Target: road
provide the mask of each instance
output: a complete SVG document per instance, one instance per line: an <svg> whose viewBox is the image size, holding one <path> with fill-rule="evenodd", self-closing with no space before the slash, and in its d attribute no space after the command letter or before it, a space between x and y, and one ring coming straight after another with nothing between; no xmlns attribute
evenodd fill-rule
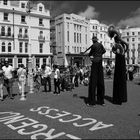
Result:
<svg viewBox="0 0 140 140"><path fill-rule="evenodd" d="M121 105L116 105L112 104L111 100L112 94L112 80L105 80L105 88L106 86L105 95L105 102L106 106L97 105L93 108L94 107L87 107L85 103L87 96L88 87L81 85L73 90L72 92L67 91L63 92L59 95L54 95L53 93L49 93L42 92L38 92L31 94L26 94L26 101L20 101L20 96L16 93L18 93L18 89L16 85L14 87L14 93L17 94L13 100L7 98L2 102L0 102L0 139L42 139L46 138L51 139L139 139L140 137L139 133L140 127L140 86L128 81L128 102Z"/></svg>

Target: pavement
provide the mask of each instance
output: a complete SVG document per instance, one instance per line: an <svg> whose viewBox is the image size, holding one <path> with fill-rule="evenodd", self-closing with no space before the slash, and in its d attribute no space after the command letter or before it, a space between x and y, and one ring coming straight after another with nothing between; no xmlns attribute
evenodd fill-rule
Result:
<svg viewBox="0 0 140 140"><path fill-rule="evenodd" d="M111 102L112 96L112 91L113 83L111 79L105 79L105 102L106 106L97 105L94 107L90 107L86 106L85 102L87 95L88 87L81 85L73 90L72 92L68 91L63 92L59 95L55 95L49 92L48 93L42 92L43 86L39 92L35 91L32 95L28 93L28 88L26 88L26 92L27 92L25 101L20 101L20 96L18 93L18 89L16 83L14 86L14 90L15 98L12 100L7 97L4 101L0 101L0 139L140 139L140 85L137 85L133 82L127 81L128 95L128 102L121 105L116 105Z"/></svg>

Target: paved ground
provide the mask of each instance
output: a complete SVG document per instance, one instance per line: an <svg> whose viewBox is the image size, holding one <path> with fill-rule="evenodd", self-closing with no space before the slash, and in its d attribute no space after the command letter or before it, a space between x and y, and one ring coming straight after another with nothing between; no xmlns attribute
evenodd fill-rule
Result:
<svg viewBox="0 0 140 140"><path fill-rule="evenodd" d="M40 139L44 138L53 139L53 138L60 139L80 138L81 139L139 139L140 137L139 133L140 127L140 86L136 85L132 82L128 82L128 102L121 105L116 105L112 104L111 100L112 92L112 80L105 80L106 92L106 98L105 100L106 106L102 106L98 105L94 108L86 106L85 101L87 94L88 87L81 86L73 90L73 92L63 92L58 96L51 93L43 93L43 92L31 94L27 94L26 101L20 101L20 96L16 95L14 101L7 98L2 102L0 102L0 139L35 139ZM18 93L17 87L14 87L14 93ZM13 114L20 117L18 118L14 118ZM15 114L11 112L19 113L21 114ZM34 122L34 124L30 123Z"/></svg>

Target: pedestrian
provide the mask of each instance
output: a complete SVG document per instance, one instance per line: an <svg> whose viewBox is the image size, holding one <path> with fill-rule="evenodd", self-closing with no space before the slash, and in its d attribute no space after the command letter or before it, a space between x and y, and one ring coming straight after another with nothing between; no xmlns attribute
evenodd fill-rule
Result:
<svg viewBox="0 0 140 140"><path fill-rule="evenodd" d="M26 76L26 70L24 66L24 64L20 64L19 67L18 71L17 69L18 80L19 94L21 94L25 92Z"/></svg>
<svg viewBox="0 0 140 140"><path fill-rule="evenodd" d="M51 75L52 71L50 67L48 66L50 65L42 65L42 83L44 86L44 92L47 92L47 85L48 83L49 89L48 91L51 92Z"/></svg>
<svg viewBox="0 0 140 140"><path fill-rule="evenodd" d="M133 76L134 67L132 66L130 66L128 70L129 78L130 81L133 81L134 77Z"/></svg>
<svg viewBox="0 0 140 140"><path fill-rule="evenodd" d="M46 81L48 84L49 89L48 92L51 92L51 78L52 70L49 64L47 64L45 68L46 80Z"/></svg>
<svg viewBox="0 0 140 140"><path fill-rule="evenodd" d="M36 66L33 72L34 86L39 92L41 85L41 71L38 64L37 66L36 64Z"/></svg>
<svg viewBox="0 0 140 140"><path fill-rule="evenodd" d="M102 62L102 56L106 51L101 43L99 43L97 38L98 37L94 36L92 37L93 45L90 46L91 49L89 53L89 57L90 57L92 62L91 69L90 79L88 91L88 101L87 105L89 106L93 106L97 104L96 103L101 105L105 105L104 100L105 89L104 82L104 76ZM96 98L96 89L97 91L97 101Z"/></svg>
<svg viewBox="0 0 140 140"><path fill-rule="evenodd" d="M4 72L4 84L7 90L8 94L8 97L9 95L10 99L13 99L13 94L12 96L13 92L12 94L13 81L14 82L13 78L13 74L14 68L10 65L9 64L7 60L5 60L5 66L2 67L2 68Z"/></svg>
<svg viewBox="0 0 140 140"><path fill-rule="evenodd" d="M128 44L124 41L122 40L120 35L118 31L115 29L114 25L110 25L112 26L109 26L108 30L108 34L110 38L114 38L115 44L112 48L112 50L115 55L115 68L114 73L113 90L113 103L115 104L119 104L120 106L123 102L127 102L127 91L126 74L126 67L125 56L125 52L127 52L128 48Z"/></svg>
<svg viewBox="0 0 140 140"><path fill-rule="evenodd" d="M58 65L54 65L54 94L55 94L59 95L60 93L60 69L59 71Z"/></svg>
<svg viewBox="0 0 140 140"><path fill-rule="evenodd" d="M4 85L4 74L2 73L4 73L2 69L2 63L0 63L0 100L3 101L4 99L3 87Z"/></svg>

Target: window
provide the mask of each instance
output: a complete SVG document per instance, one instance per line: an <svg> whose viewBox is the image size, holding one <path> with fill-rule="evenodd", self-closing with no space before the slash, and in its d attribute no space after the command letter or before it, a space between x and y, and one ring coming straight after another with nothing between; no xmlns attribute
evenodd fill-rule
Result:
<svg viewBox="0 0 140 140"><path fill-rule="evenodd" d="M3 25L1 28L1 35L4 36L5 36L5 27Z"/></svg>
<svg viewBox="0 0 140 140"><path fill-rule="evenodd" d="M67 40L69 43L69 31L67 31Z"/></svg>
<svg viewBox="0 0 140 140"><path fill-rule="evenodd" d="M140 32L138 32L138 35L140 35Z"/></svg>
<svg viewBox="0 0 140 140"><path fill-rule="evenodd" d="M43 64L46 64L46 58L43 58Z"/></svg>
<svg viewBox="0 0 140 140"><path fill-rule="evenodd" d="M6 35L11 36L11 27L8 27L8 34Z"/></svg>
<svg viewBox="0 0 140 140"><path fill-rule="evenodd" d="M43 31L40 31L40 36L43 36Z"/></svg>
<svg viewBox="0 0 140 140"><path fill-rule="evenodd" d="M132 38L133 43L135 40L135 38Z"/></svg>
<svg viewBox="0 0 140 140"><path fill-rule="evenodd" d="M41 6L39 6L39 11L41 11L42 13L43 7Z"/></svg>
<svg viewBox="0 0 140 140"><path fill-rule="evenodd" d="M11 52L11 43L8 43L8 52Z"/></svg>
<svg viewBox="0 0 140 140"><path fill-rule="evenodd" d="M22 64L22 58L18 58L18 64Z"/></svg>
<svg viewBox="0 0 140 140"><path fill-rule="evenodd" d="M23 43L21 41L19 44L19 52L22 53L22 47Z"/></svg>
<svg viewBox="0 0 140 140"><path fill-rule="evenodd" d="M80 34L80 44L81 42L81 32Z"/></svg>
<svg viewBox="0 0 140 140"><path fill-rule="evenodd" d="M26 41L25 46L25 53L28 53L28 43Z"/></svg>
<svg viewBox="0 0 140 140"><path fill-rule="evenodd" d="M25 3L21 3L21 8L25 8Z"/></svg>
<svg viewBox="0 0 140 140"><path fill-rule="evenodd" d="M133 33L132 31L132 35L135 35L134 31Z"/></svg>
<svg viewBox="0 0 140 140"><path fill-rule="evenodd" d="M22 28L19 29L19 34L22 34Z"/></svg>
<svg viewBox="0 0 140 140"><path fill-rule="evenodd" d="M43 19L39 19L39 25L43 25Z"/></svg>
<svg viewBox="0 0 140 140"><path fill-rule="evenodd" d="M25 33L24 37L27 38L28 36L28 29L25 29Z"/></svg>
<svg viewBox="0 0 140 140"><path fill-rule="evenodd" d="M127 42L129 42L129 38L127 38Z"/></svg>
<svg viewBox="0 0 140 140"><path fill-rule="evenodd" d="M94 30L94 25L93 28Z"/></svg>
<svg viewBox="0 0 140 140"><path fill-rule="evenodd" d="M79 43L79 34L77 32L77 43Z"/></svg>
<svg viewBox="0 0 140 140"><path fill-rule="evenodd" d="M39 65L40 67L40 59L38 58L36 58L36 65Z"/></svg>
<svg viewBox="0 0 140 140"><path fill-rule="evenodd" d="M4 19L2 19L7 21L8 19L8 13L4 13Z"/></svg>
<svg viewBox="0 0 140 140"><path fill-rule="evenodd" d="M43 53L43 44L41 42L39 45L39 52L42 53Z"/></svg>
<svg viewBox="0 0 140 140"><path fill-rule="evenodd" d="M76 42L76 33L74 33L74 42Z"/></svg>
<svg viewBox="0 0 140 140"><path fill-rule="evenodd" d="M127 32L127 36L129 36L129 32Z"/></svg>
<svg viewBox="0 0 140 140"><path fill-rule="evenodd" d="M2 46L2 52L3 52L7 51L5 49L5 43L3 41Z"/></svg>
<svg viewBox="0 0 140 140"><path fill-rule="evenodd" d="M70 52L69 45L68 47L68 52Z"/></svg>
<svg viewBox="0 0 140 140"><path fill-rule="evenodd" d="M7 0L3 0L3 4L6 5L7 5Z"/></svg>
<svg viewBox="0 0 140 140"><path fill-rule="evenodd" d="M22 15L21 18L21 22L23 23L27 22L25 20L25 16Z"/></svg>
<svg viewBox="0 0 140 140"><path fill-rule="evenodd" d="M8 58L8 62L10 66L11 65L12 67L13 63L13 59L12 58Z"/></svg>

